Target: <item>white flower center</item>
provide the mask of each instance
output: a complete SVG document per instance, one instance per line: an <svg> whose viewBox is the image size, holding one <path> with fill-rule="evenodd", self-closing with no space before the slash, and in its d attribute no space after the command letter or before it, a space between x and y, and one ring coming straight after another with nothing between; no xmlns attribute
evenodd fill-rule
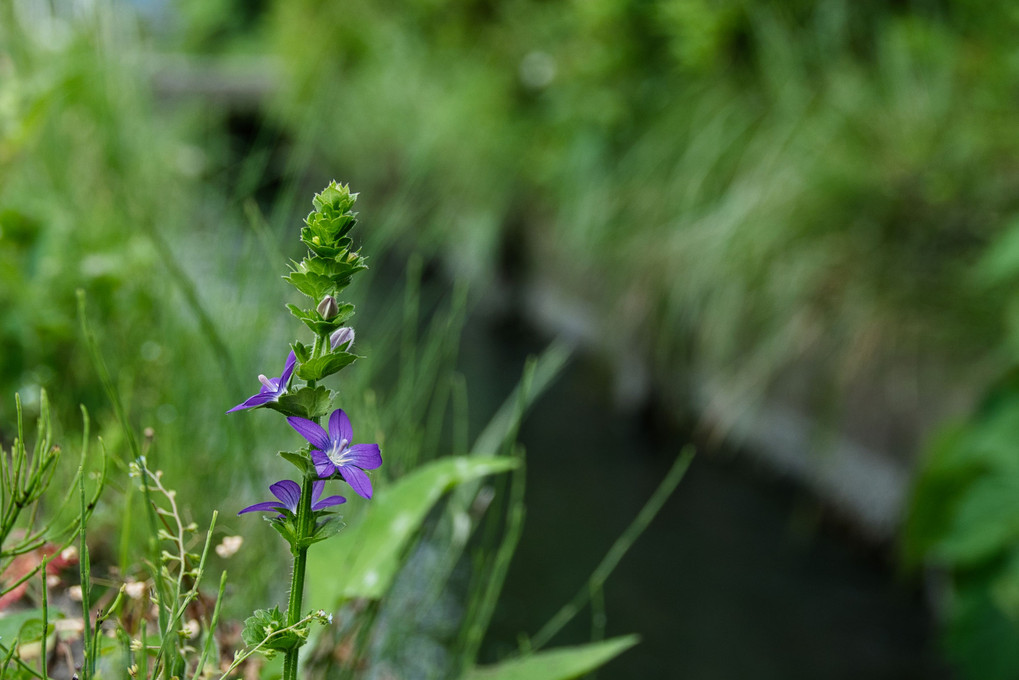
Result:
<svg viewBox="0 0 1019 680"><path fill-rule="evenodd" d="M334 443L327 453L327 456L332 463L337 466L345 464L346 455L349 451L347 439L342 439Z"/></svg>

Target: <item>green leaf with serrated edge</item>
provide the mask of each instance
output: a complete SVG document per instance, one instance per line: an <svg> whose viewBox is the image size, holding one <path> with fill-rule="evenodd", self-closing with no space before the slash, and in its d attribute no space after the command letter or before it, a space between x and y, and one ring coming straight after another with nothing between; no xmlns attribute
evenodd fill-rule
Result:
<svg viewBox="0 0 1019 680"><path fill-rule="evenodd" d="M531 654L494 665L477 667L468 671L462 676L461 680L570 680L591 672L638 643L639 639L637 635L629 635L594 643L559 648Z"/></svg>
<svg viewBox="0 0 1019 680"><path fill-rule="evenodd" d="M338 605L342 598L359 597L376 599L385 594L399 568L401 556L431 508L444 493L464 482L515 468L520 461L505 457L451 457L437 460L420 467L389 486L378 489L362 514L334 539L308 553L308 583L316 598L328 608Z"/></svg>
<svg viewBox="0 0 1019 680"><path fill-rule="evenodd" d="M368 268L363 257L357 256L351 259L349 253L344 260L338 260L330 258L316 257L304 260L299 266L301 271L306 271L330 278L337 291L336 295L348 285L353 275Z"/></svg>
<svg viewBox="0 0 1019 680"><path fill-rule="evenodd" d="M324 275L311 272L294 272L282 278L292 285L305 295L317 301L326 295L332 293L335 287L333 281L330 277Z"/></svg>
<svg viewBox="0 0 1019 680"><path fill-rule="evenodd" d="M337 244L325 244L310 242L305 242L305 245L316 255L321 258L325 258L331 260L338 260L347 253L347 248Z"/></svg>
<svg viewBox="0 0 1019 680"><path fill-rule="evenodd" d="M273 529L279 533L290 546L294 546L298 540L297 532L292 519L285 516L284 517L264 515L263 520L270 524Z"/></svg>
<svg viewBox="0 0 1019 680"><path fill-rule="evenodd" d="M303 363L309 360L311 353L311 347L299 342L295 342L291 345L298 362Z"/></svg>
<svg viewBox="0 0 1019 680"><path fill-rule="evenodd" d="M337 372L361 357L346 352L335 351L300 365L297 370L297 376L303 380L319 380Z"/></svg>
<svg viewBox="0 0 1019 680"><path fill-rule="evenodd" d="M347 526L343 520L342 516L336 515L325 520L315 531L308 543L316 543L336 535Z"/></svg>
<svg viewBox="0 0 1019 680"><path fill-rule="evenodd" d="M348 303L344 303L339 306L339 312L327 321L322 319L321 315L316 310L303 310L292 304L287 304L287 307L293 316L299 319L306 324L310 330L317 335L329 334L341 326L353 315L354 307Z"/></svg>
<svg viewBox="0 0 1019 680"><path fill-rule="evenodd" d="M283 451L279 451L277 455L293 465L300 471L302 475L309 474L314 470L314 466L307 454Z"/></svg>
<svg viewBox="0 0 1019 680"><path fill-rule="evenodd" d="M297 416L310 419L328 414L331 410L332 397L330 391L321 385L316 387L304 387L297 391L280 397L276 402L268 402L265 406L289 416Z"/></svg>
<svg viewBox="0 0 1019 680"><path fill-rule="evenodd" d="M257 610L245 620L241 636L246 645L253 647L258 645L267 640L271 634L287 627L285 615L280 612L279 607L275 606L272 610L263 609ZM307 636L307 626L300 629L277 635L268 640L259 651L271 657L275 653L289 650L301 645Z"/></svg>

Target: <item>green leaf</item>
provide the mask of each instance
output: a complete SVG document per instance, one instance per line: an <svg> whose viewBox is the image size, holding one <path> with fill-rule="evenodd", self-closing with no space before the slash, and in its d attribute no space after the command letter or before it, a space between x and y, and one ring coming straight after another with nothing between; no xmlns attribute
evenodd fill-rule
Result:
<svg viewBox="0 0 1019 680"><path fill-rule="evenodd" d="M338 533L347 526L342 516L336 515L326 519L315 531L308 543L309 545L332 537Z"/></svg>
<svg viewBox="0 0 1019 680"><path fill-rule="evenodd" d="M35 642L41 640L43 633L43 623L41 618L32 618L24 622L19 631L18 635L20 644Z"/></svg>
<svg viewBox="0 0 1019 680"><path fill-rule="evenodd" d="M316 310L303 310L292 304L286 305L291 314L302 321L311 331L317 335L329 334L345 323L353 314L354 306L348 303L344 303L339 306L339 312L326 322Z"/></svg>
<svg viewBox="0 0 1019 680"><path fill-rule="evenodd" d="M304 272L296 271L283 278L302 293L316 301L316 302L326 295L332 293L334 289L334 284L332 278L313 272Z"/></svg>
<svg viewBox="0 0 1019 680"><path fill-rule="evenodd" d="M318 212L339 213L344 214L349 212L354 205L359 194L350 192L348 184L341 184L332 179L329 184L320 192L314 195L312 202Z"/></svg>
<svg viewBox="0 0 1019 680"><path fill-rule="evenodd" d="M310 474L314 470L314 466L308 455L303 453L298 453L283 451L277 452L280 457L294 465L300 471L302 475Z"/></svg>
<svg viewBox="0 0 1019 680"><path fill-rule="evenodd" d="M494 665L478 667L468 671L461 680L569 680L590 672L603 665L639 642L637 635L629 635L600 642L562 648L531 654Z"/></svg>
<svg viewBox="0 0 1019 680"><path fill-rule="evenodd" d="M956 566L964 565L968 566L992 558L1019 539L1019 475L986 475L973 482L959 503L949 531L942 541L933 548L934 555Z"/></svg>
<svg viewBox="0 0 1019 680"><path fill-rule="evenodd" d="M41 619L42 613L42 609L32 609L16 612L5 613L0 619L0 643L9 646L10 642L17 637L20 630L27 622L33 619Z"/></svg>
<svg viewBox="0 0 1019 680"><path fill-rule="evenodd" d="M319 380L335 373L359 358L357 355L341 351L337 351L322 356L302 364L298 367L297 372L298 377L306 381Z"/></svg>
<svg viewBox="0 0 1019 680"><path fill-rule="evenodd" d="M296 342L291 346L299 363L303 363L309 360L311 353L311 347L310 347L299 342Z"/></svg>
<svg viewBox="0 0 1019 680"><path fill-rule="evenodd" d="M450 489L467 481L512 469L520 463L515 459L500 457L452 457L437 460L417 469L390 486L379 489L362 514L344 531L333 540L310 552L308 556L308 583L316 601L320 601L328 608L338 605L342 597L378 598L385 594L400 565L401 556L428 512L438 499Z"/></svg>
<svg viewBox="0 0 1019 680"><path fill-rule="evenodd" d="M246 645L254 647L264 641L277 631L287 627L285 617L276 605L272 610L264 609L256 610L251 617L246 619L242 633L242 638ZM301 645L307 636L307 627L278 635L269 640L262 648L260 652L271 658L275 652L289 650Z"/></svg>
<svg viewBox="0 0 1019 680"><path fill-rule="evenodd" d="M947 613L948 617L944 642L949 659L958 667L961 678L977 678L981 680L1015 680L1015 669L1019 667L1019 645L1015 644L1019 629L1015 622L993 602L985 580L978 579L955 590Z"/></svg>
<svg viewBox="0 0 1019 680"><path fill-rule="evenodd" d="M312 419L329 413L332 401L332 396L329 390L322 386L315 387L304 387L293 393L282 396L275 402L271 402L265 405L267 407L289 416L297 416Z"/></svg>
<svg viewBox="0 0 1019 680"><path fill-rule="evenodd" d="M263 515L262 520L269 523L272 528L279 533L284 540L293 548L300 541L295 527L293 514L287 510L283 510L283 517Z"/></svg>

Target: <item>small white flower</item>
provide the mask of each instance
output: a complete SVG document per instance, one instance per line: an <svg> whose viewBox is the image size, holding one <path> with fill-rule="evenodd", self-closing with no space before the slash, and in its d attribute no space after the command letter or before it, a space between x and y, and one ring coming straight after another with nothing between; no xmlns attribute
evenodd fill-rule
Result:
<svg viewBox="0 0 1019 680"><path fill-rule="evenodd" d="M228 536L224 537L221 543L215 547L215 552L222 558L228 558L236 554L243 543L243 537L238 535L239 536Z"/></svg>
<svg viewBox="0 0 1019 680"><path fill-rule="evenodd" d="M138 600L144 595L146 587L145 581L132 581L134 580L126 582L123 586L124 592L132 599Z"/></svg>

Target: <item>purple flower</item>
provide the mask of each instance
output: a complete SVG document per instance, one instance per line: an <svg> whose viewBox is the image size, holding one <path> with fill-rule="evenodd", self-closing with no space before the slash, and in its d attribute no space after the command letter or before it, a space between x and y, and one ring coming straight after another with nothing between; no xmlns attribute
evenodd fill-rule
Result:
<svg viewBox="0 0 1019 680"><path fill-rule="evenodd" d="M250 512L261 511L273 511L282 513L285 509L296 516L302 488L295 482L290 480L283 480L273 484L268 488L279 501L267 501L250 506L241 510L238 515ZM317 500L323 491L325 480L318 480L312 483L312 504L311 509L315 511L344 503L346 499L342 496L334 495L321 500Z"/></svg>
<svg viewBox="0 0 1019 680"><path fill-rule="evenodd" d="M287 419L291 426L313 446L311 457L320 478L327 478L338 472L345 481L349 483L356 493L367 499L372 497L372 488L370 480L364 470L376 469L383 463L378 444L350 444L353 438L352 428L348 417L340 408L330 414L328 434L318 423L299 417L291 417Z"/></svg>
<svg viewBox="0 0 1019 680"><path fill-rule="evenodd" d="M263 385L260 391L242 403L230 409L227 413L261 406L267 403L274 402L286 394L289 382L296 364L296 356L292 350L288 356L281 376L277 378L268 378L264 375L259 375L258 379Z"/></svg>

